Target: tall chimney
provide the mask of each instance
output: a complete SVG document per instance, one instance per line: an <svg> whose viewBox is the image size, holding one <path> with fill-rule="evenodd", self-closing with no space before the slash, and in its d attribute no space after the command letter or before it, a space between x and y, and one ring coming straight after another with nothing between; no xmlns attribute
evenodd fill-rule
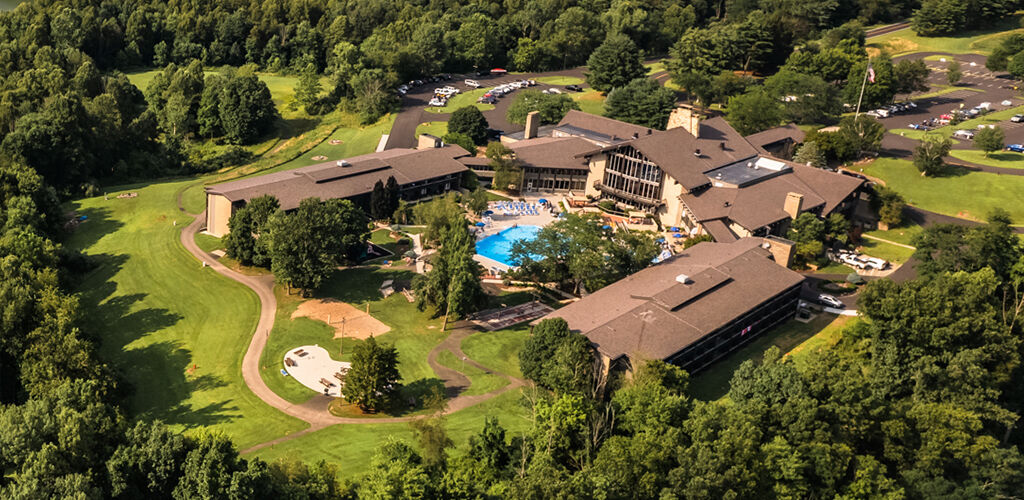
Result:
<svg viewBox="0 0 1024 500"><path fill-rule="evenodd" d="M524 135L524 139L531 139L537 137L540 122L539 111L532 111L527 114Z"/></svg>
<svg viewBox="0 0 1024 500"><path fill-rule="evenodd" d="M796 219L799 215L802 209L803 195L793 192L788 192L786 198L784 205L784 211L792 217L790 218Z"/></svg>
<svg viewBox="0 0 1024 500"><path fill-rule="evenodd" d="M442 147L442 143L441 139L435 136L428 134L421 134L418 138L417 145L417 149L429 149Z"/></svg>
<svg viewBox="0 0 1024 500"><path fill-rule="evenodd" d="M699 137L700 129L700 116L692 107L684 105L678 105L670 114L666 128L666 130L682 127L689 132L695 137Z"/></svg>

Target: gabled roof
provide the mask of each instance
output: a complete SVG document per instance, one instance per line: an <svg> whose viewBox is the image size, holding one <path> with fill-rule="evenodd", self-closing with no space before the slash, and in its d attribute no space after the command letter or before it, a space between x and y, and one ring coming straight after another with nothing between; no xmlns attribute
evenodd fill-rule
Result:
<svg viewBox="0 0 1024 500"><path fill-rule="evenodd" d="M544 168L559 168L589 170L588 160L575 156L581 153L592 150L595 146L590 142L577 137L539 137L526 140L519 141L506 145L515 153L516 157L524 166Z"/></svg>
<svg viewBox="0 0 1024 500"><path fill-rule="evenodd" d="M298 207L300 201L307 198L334 199L346 198L371 192L377 180L384 182L392 175L402 185L465 171L467 166L455 159L469 156L469 152L455 144L440 148L420 149L394 149L357 156L338 162L326 162L306 167L227 182L206 187L206 193L222 195L232 202L251 199L263 195L272 195L277 198L282 209L288 210Z"/></svg>
<svg viewBox="0 0 1024 500"><path fill-rule="evenodd" d="M701 243L661 263L629 276L550 314L545 318L560 317L566 320L571 329L587 336L600 352L613 359L626 355L658 359L667 358L779 294L803 281L803 277L771 260L771 254L760 246L763 240L758 238L744 238L731 243ZM684 284L680 275L688 277Z"/></svg>
<svg viewBox="0 0 1024 500"><path fill-rule="evenodd" d="M800 143L804 140L806 133L794 124L790 123L783 126L773 128L746 136L745 139L754 146L763 149L767 146L783 141L791 141L795 143Z"/></svg>
<svg viewBox="0 0 1024 500"><path fill-rule="evenodd" d="M740 188L714 185L703 191L684 194L680 197L698 221L703 223L717 219L728 219L751 231L790 217L784 209L787 194L793 192L804 195L802 210L807 211L821 206L821 215L827 215L862 185L862 181L853 177L788 162L790 169L783 173Z"/></svg>
<svg viewBox="0 0 1024 500"><path fill-rule="evenodd" d="M631 139L635 133L638 137L656 132L649 128L576 110L570 110L555 127L556 132L560 130L571 135L581 137L602 145L616 143Z"/></svg>

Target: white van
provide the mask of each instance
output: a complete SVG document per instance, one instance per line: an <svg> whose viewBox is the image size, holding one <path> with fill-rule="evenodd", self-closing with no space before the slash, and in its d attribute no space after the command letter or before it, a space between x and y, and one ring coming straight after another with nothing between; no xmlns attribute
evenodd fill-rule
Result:
<svg viewBox="0 0 1024 500"><path fill-rule="evenodd" d="M481 87L480 86L480 85L477 81L469 79L464 80L464 84L470 87L477 88Z"/></svg>
<svg viewBox="0 0 1024 500"><path fill-rule="evenodd" d="M953 137L959 139L972 140L975 134L973 131L960 129L953 133Z"/></svg>

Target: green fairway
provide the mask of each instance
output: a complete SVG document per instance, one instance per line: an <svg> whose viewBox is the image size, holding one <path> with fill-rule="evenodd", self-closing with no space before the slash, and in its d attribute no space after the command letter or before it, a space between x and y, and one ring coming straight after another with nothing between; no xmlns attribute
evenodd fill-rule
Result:
<svg viewBox="0 0 1024 500"><path fill-rule="evenodd" d="M949 37L925 37L916 35L912 29L904 29L869 39L866 45L869 50L869 54L873 56L883 50L888 51L892 57L917 52L940 52L956 54L970 53L987 54L998 43L998 39L1012 32L1018 32L1021 25L1020 20L1022 14L1018 13L1007 18L985 29L968 31Z"/></svg>
<svg viewBox="0 0 1024 500"><path fill-rule="evenodd" d="M408 423L372 423L355 425L337 425L270 447L259 450L251 455L271 462L282 458L314 463L321 459L338 465L340 479L351 479L366 472L375 450L391 437L414 445L414 433ZM495 417L511 436L522 434L530 427L529 415L521 400L521 391L513 390L480 404L444 417L448 435L459 449L451 452L457 453L464 449L469 438L482 430L486 418Z"/></svg>
<svg viewBox="0 0 1024 500"><path fill-rule="evenodd" d="M472 359L493 370L518 378L523 377L519 367L519 354L529 335L530 329L528 325L520 325L516 327L489 332L481 332L473 334L462 341L461 347L464 353Z"/></svg>
<svg viewBox="0 0 1024 500"><path fill-rule="evenodd" d="M547 76L545 77L539 77L534 79L539 83L550 85L568 85L572 84L581 85L585 82L582 78L569 76Z"/></svg>
<svg viewBox="0 0 1024 500"><path fill-rule="evenodd" d="M792 320L775 328L751 342L742 348L715 363L709 368L696 374L690 381L690 392L695 398L706 401L718 400L727 394L733 374L743 362L749 359L760 362L765 351L773 346L778 347L782 352L793 356L795 361L799 362L811 352L823 346L834 344L843 326L850 322L850 317L822 313L807 324Z"/></svg>
<svg viewBox="0 0 1024 500"><path fill-rule="evenodd" d="M439 114L451 113L462 107L469 106L474 106L483 111L494 109L495 105L476 102L478 98L482 96L494 87L479 88L459 93L447 101L446 105L442 107L427 106L426 111Z"/></svg>
<svg viewBox="0 0 1024 500"><path fill-rule="evenodd" d="M1024 198L1024 176L1002 175L980 172L974 172L961 168L949 167L949 175L938 177L923 177L909 160L881 158L864 167L864 173L879 178L902 195L909 204L938 213L974 220L982 220L996 207L1007 209L1016 225L1024 223L1024 204L1018 202Z"/></svg>
<svg viewBox="0 0 1024 500"><path fill-rule="evenodd" d="M984 152L977 150L964 150L954 149L949 152L951 156L970 162L985 165L1004 168L1024 168L1024 154L1008 151L991 152L987 157Z"/></svg>
<svg viewBox="0 0 1024 500"><path fill-rule="evenodd" d="M378 145L383 134L389 133L397 115L391 114L382 117L375 125L359 126L356 115L340 114L332 133L316 142L316 145L308 150L308 144L317 139L313 138L303 142L306 137L301 136L295 139L286 141L275 149L280 159L290 156L294 159L260 170L255 174L262 174L291 169L347 158L374 152ZM303 153L301 149L305 143L307 148ZM325 159L312 159L319 156L327 157ZM285 151L288 147L295 152Z"/></svg>
<svg viewBox="0 0 1024 500"><path fill-rule="evenodd" d="M470 381L470 386L460 394L468 396L478 395L487 393L508 385L508 380L498 375L485 372L459 359L449 350L444 350L438 356L438 362L442 365L455 370L467 376Z"/></svg>
<svg viewBox="0 0 1024 500"><path fill-rule="evenodd" d="M177 429L207 428L225 432L241 448L303 429L306 424L285 415L263 403L245 387L241 374L241 361L257 322L258 300L247 288L203 267L180 246L179 233L192 220L177 209L174 194L193 180L122 187L139 194L136 198L116 199L117 190L111 189L109 199L99 197L73 201L71 208L89 217L65 244L90 256L99 266L86 275L79 288L86 326L100 338L100 357L123 375L133 390L126 406L130 413L163 420Z"/></svg>
<svg viewBox="0 0 1024 500"><path fill-rule="evenodd" d="M416 129L415 133L417 138L423 134L428 134L440 138L444 137L447 133L447 121L433 121L431 122L421 123Z"/></svg>
<svg viewBox="0 0 1024 500"><path fill-rule="evenodd" d="M603 115L604 111L605 96L593 89L587 89L583 92L570 94L572 99L578 103L582 111L592 114L599 115Z"/></svg>

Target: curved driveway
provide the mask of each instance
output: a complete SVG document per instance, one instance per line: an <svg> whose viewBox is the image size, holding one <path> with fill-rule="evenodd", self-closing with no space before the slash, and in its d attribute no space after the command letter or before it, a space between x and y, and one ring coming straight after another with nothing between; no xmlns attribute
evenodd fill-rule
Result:
<svg viewBox="0 0 1024 500"><path fill-rule="evenodd" d="M180 241L188 252L220 274L244 285L256 293L260 301L259 321L242 361L242 373L246 386L265 403L288 415L300 419L311 426L306 429L241 451L247 453L337 424L363 424L408 422L423 416L372 418L336 417L326 410L331 398L315 397L305 404L294 404L280 397L267 386L259 372L259 362L270 332L273 328L277 306L272 275L248 276L229 269L195 244L195 236L202 227L205 220L205 210L180 233ZM428 364L444 382L449 394L454 396L443 413L450 413L479 404L509 390L526 385L525 381L505 374L494 372L467 358L466 363L491 373L496 373L510 381L508 385L485 394L471 396L457 395L470 384L468 378L457 371L439 364L435 358L445 350L450 350L459 358L465 357L460 348L461 341L476 331L469 328L462 328L455 331L428 354Z"/></svg>

